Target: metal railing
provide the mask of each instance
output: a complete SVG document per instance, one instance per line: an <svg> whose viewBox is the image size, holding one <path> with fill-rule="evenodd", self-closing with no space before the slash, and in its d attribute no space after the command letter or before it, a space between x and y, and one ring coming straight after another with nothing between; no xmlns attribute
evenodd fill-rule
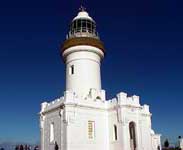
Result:
<svg viewBox="0 0 183 150"><path fill-rule="evenodd" d="M99 34L95 31L97 30L88 29L90 28L82 27L84 28L79 28L69 31L69 32L66 37L66 39L77 37L90 37L98 39L100 39Z"/></svg>

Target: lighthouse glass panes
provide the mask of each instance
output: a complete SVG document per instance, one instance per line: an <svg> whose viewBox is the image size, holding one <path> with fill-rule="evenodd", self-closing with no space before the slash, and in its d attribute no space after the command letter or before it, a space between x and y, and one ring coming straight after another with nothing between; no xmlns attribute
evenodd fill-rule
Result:
<svg viewBox="0 0 183 150"><path fill-rule="evenodd" d="M92 37L97 38L98 36L97 32L96 31L96 25L94 21L87 19L78 19L76 20L75 20L71 23L70 30L69 38L73 37L77 37L81 36L82 38L82 36L87 37Z"/></svg>
<svg viewBox="0 0 183 150"><path fill-rule="evenodd" d="M95 122L93 121L88 121L88 138L90 139L94 139L95 133Z"/></svg>
<svg viewBox="0 0 183 150"><path fill-rule="evenodd" d="M74 21L73 21L71 25L71 30L70 28L71 34L72 34L80 32L84 32L95 33L96 31L96 26L94 22L90 20L84 19L79 19Z"/></svg>

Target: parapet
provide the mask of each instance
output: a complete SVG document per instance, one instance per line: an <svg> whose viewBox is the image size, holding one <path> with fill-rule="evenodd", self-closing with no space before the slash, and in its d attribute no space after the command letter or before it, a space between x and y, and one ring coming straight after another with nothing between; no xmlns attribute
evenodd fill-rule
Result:
<svg viewBox="0 0 183 150"><path fill-rule="evenodd" d="M99 91L95 89L90 89L90 91L88 97L88 98L101 100L104 101L106 100L106 95L105 90L101 90Z"/></svg>
<svg viewBox="0 0 183 150"><path fill-rule="evenodd" d="M49 103L47 102L43 102L41 105L41 113L47 111L54 109L60 106L64 101L64 97L61 97Z"/></svg>
<svg viewBox="0 0 183 150"><path fill-rule="evenodd" d="M110 100L106 101L105 92L104 90L98 91L94 89L91 89L89 93L86 97L77 97L79 96L75 93L71 91L66 91L64 92L64 96L53 101L49 103L45 102L41 104L41 112L44 112L53 110L63 105L71 104L84 106L94 108L108 109L121 106L134 107L140 108L141 109L141 113L146 114L150 114L148 105L145 105L141 106L139 100L140 102L140 97L135 95L129 97L128 98L127 93L121 92L114 98Z"/></svg>
<svg viewBox="0 0 183 150"><path fill-rule="evenodd" d="M113 98L113 99L106 101L106 106L108 109L111 108L116 107L118 104L117 98Z"/></svg>
<svg viewBox="0 0 183 150"><path fill-rule="evenodd" d="M104 109L105 108L105 104L106 98L105 99L106 93L105 95L105 90L101 90L99 91L95 89L91 89L87 96L83 97L79 97L75 92L71 91L66 91L64 92L64 96L53 101L49 103L47 102L43 102L41 105L41 112L39 113L45 113L43 112L51 111L61 106L62 105L72 104L77 105L85 106L87 107L100 108ZM86 102L87 100L87 104Z"/></svg>
<svg viewBox="0 0 183 150"><path fill-rule="evenodd" d="M117 98L118 104L123 105L127 105L139 107L140 105L139 101L140 97L135 95L130 97L128 97L126 93L122 92L118 94L117 93Z"/></svg>
<svg viewBox="0 0 183 150"><path fill-rule="evenodd" d="M107 108L111 108L119 106L128 106L137 107L141 107L139 101L139 96L133 95L135 96L128 97L127 94L128 93L120 92L116 97L110 100L106 101L107 105Z"/></svg>
<svg viewBox="0 0 183 150"><path fill-rule="evenodd" d="M143 109L145 113L148 113L149 111L149 105L145 105L147 104L143 105Z"/></svg>

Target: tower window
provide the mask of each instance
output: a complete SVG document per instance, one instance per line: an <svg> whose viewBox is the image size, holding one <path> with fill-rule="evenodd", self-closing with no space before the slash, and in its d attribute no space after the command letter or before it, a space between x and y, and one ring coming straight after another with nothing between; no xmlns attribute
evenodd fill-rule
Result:
<svg viewBox="0 0 183 150"><path fill-rule="evenodd" d="M73 65L71 66L70 66L69 70L69 74L72 75L74 74L74 65Z"/></svg>
<svg viewBox="0 0 183 150"><path fill-rule="evenodd" d="M54 123L51 123L50 126L50 142L54 142Z"/></svg>
<svg viewBox="0 0 183 150"><path fill-rule="evenodd" d="M113 127L113 140L116 141L117 141L118 137L117 136L117 126L115 124Z"/></svg>
<svg viewBox="0 0 183 150"><path fill-rule="evenodd" d="M88 121L88 138L90 139L94 139L95 133L95 122L93 121Z"/></svg>

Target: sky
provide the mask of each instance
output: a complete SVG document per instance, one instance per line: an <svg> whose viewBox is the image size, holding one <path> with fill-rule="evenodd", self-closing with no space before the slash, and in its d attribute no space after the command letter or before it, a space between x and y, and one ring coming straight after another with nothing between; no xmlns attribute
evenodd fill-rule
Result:
<svg viewBox="0 0 183 150"><path fill-rule="evenodd" d="M106 90L108 99L116 96L121 91L126 92L130 96L135 94L141 96L141 104L149 104L152 115L152 124L155 131L163 135L163 139L168 138L174 143L178 136L183 134L183 111L182 107L183 103L183 13L183 6L181 0L115 0L111 1L101 0L91 0L82 2L84 6L97 23L97 29L103 42L105 43L106 55L102 63L102 87ZM39 119L40 103L46 101L50 101L62 96L65 89L65 67L60 55L59 47L65 39L71 19L76 16L81 3L79 0L13 0L1 1L0 8L0 109L0 141L38 143L40 138L39 131Z"/></svg>

